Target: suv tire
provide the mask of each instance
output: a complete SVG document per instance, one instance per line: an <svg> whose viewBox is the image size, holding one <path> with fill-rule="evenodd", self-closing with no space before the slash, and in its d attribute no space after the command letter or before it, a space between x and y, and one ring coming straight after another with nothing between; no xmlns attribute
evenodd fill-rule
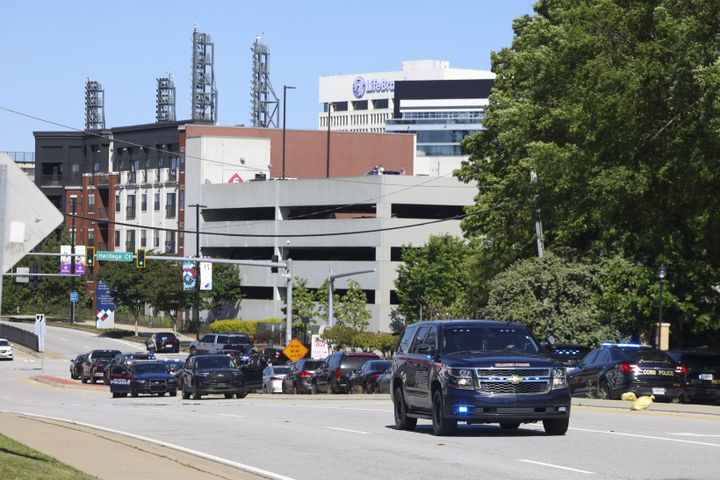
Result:
<svg viewBox="0 0 720 480"><path fill-rule="evenodd" d="M445 416L443 399L441 390L437 389L434 393L432 399L432 424L433 434L437 436L447 436L454 435L457 428L457 420L451 419L447 419Z"/></svg>
<svg viewBox="0 0 720 480"><path fill-rule="evenodd" d="M569 423L569 418L560 418L556 419L549 419L543 420L543 425L545 432L549 435L564 435L568 429Z"/></svg>
<svg viewBox="0 0 720 480"><path fill-rule="evenodd" d="M417 424L417 418L412 418L407 416L407 406L405 402L401 386L396 388L394 398L394 416L396 429L410 431L414 430Z"/></svg>
<svg viewBox="0 0 720 480"><path fill-rule="evenodd" d="M203 397L202 396L197 390L196 386L194 385L193 384L192 391L192 395L194 400L199 400Z"/></svg>
<svg viewBox="0 0 720 480"><path fill-rule="evenodd" d="M182 391L182 397L185 401L186 400L190 399L190 392L185 390L185 388L183 388Z"/></svg>

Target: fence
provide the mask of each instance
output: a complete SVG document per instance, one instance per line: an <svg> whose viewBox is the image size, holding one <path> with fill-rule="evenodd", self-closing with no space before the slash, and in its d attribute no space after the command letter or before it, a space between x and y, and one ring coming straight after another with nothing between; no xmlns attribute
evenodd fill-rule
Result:
<svg viewBox="0 0 720 480"><path fill-rule="evenodd" d="M22 345L35 351L39 351L38 338L34 333L20 328L5 324L0 324L0 338L4 338L14 343Z"/></svg>

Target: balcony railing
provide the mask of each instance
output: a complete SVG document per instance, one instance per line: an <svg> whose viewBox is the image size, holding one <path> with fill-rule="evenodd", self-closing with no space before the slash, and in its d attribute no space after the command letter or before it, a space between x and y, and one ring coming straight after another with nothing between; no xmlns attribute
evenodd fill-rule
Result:
<svg viewBox="0 0 720 480"><path fill-rule="evenodd" d="M129 206L127 207L126 208L126 219L134 219L136 215L136 207L134 206Z"/></svg>
<svg viewBox="0 0 720 480"><path fill-rule="evenodd" d="M166 218L175 218L176 216L177 205L173 204L169 204L171 205L166 205Z"/></svg>
<svg viewBox="0 0 720 480"><path fill-rule="evenodd" d="M92 178L92 183L96 186L105 186L109 185L109 175L105 174L95 174Z"/></svg>
<svg viewBox="0 0 720 480"><path fill-rule="evenodd" d="M44 174L41 178L43 186L60 186L62 183L62 175L52 174Z"/></svg>

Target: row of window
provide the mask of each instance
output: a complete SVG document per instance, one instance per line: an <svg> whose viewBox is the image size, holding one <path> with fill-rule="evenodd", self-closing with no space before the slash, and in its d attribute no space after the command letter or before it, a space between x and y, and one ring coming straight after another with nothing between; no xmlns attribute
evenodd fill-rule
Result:
<svg viewBox="0 0 720 480"><path fill-rule="evenodd" d="M134 251L138 248L146 248L154 250L160 253L175 253L177 244L176 240L177 236L177 232L173 231L151 230L152 240L152 244L149 243L149 235L147 229L141 229L138 231L134 230L116 230L114 242L116 249L124 247L125 251ZM139 231L139 243L135 242ZM123 245L123 236L125 242ZM182 234L180 236L182 241Z"/></svg>
<svg viewBox="0 0 720 480"><path fill-rule="evenodd" d="M176 192L170 192L166 193L165 209L166 213L166 218L174 218L176 215L177 208L184 209L184 191L179 192L179 205L176 201ZM128 194L126 197L126 219L134 219L136 215L136 194ZM148 210L149 201L149 193L144 193L140 194L140 203L141 211L144 212ZM153 192L153 211L161 211L161 196L160 192ZM122 212L121 195L116 193L115 200L115 212ZM88 209L89 213L94 213L94 194L90 194ZM92 200L93 209L90 206L90 200Z"/></svg>
<svg viewBox="0 0 720 480"><path fill-rule="evenodd" d="M478 110L476 111L463 111L459 112L445 111L419 112L408 111L406 112L402 112L402 118L407 119L481 119L485 118L485 110Z"/></svg>
<svg viewBox="0 0 720 480"><path fill-rule="evenodd" d="M390 117L390 113L378 113L374 114L347 115L339 116L331 116L331 126L336 127L340 126L361 125L365 125L383 123ZM328 117L320 117L320 127L327 127L327 121Z"/></svg>

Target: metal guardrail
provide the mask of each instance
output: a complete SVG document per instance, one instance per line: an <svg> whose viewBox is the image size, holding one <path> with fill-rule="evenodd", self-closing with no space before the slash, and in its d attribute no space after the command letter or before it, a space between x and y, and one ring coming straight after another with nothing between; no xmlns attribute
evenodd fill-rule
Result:
<svg viewBox="0 0 720 480"><path fill-rule="evenodd" d="M14 343L22 345L35 351L39 351L38 338L34 333L20 328L5 324L0 324L0 338L4 338Z"/></svg>

